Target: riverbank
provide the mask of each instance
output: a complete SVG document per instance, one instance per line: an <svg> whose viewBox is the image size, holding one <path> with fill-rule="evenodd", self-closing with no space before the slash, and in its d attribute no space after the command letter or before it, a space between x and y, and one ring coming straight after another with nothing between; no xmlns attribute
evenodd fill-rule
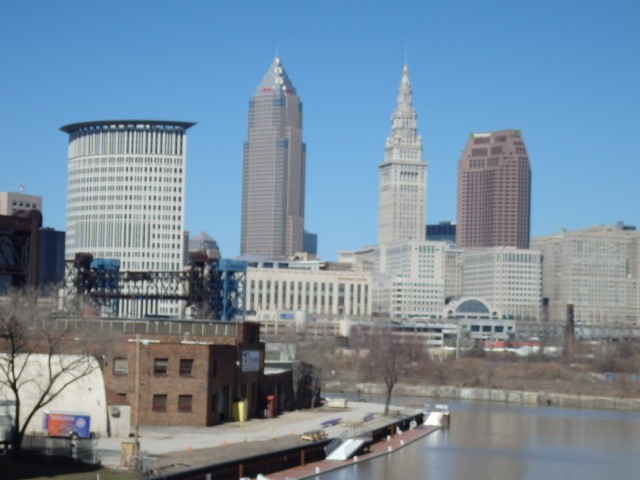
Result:
<svg viewBox="0 0 640 480"><path fill-rule="evenodd" d="M628 411L640 411L640 398L622 398L574 394L568 394L539 391L530 391L478 388L447 386L424 386L399 384L394 387L394 396L408 396L441 399L476 400L528 405L609 410ZM386 395L386 388L383 384L369 383L360 383L349 385L336 382L329 382L323 386L325 391L343 391L355 394L382 396Z"/></svg>

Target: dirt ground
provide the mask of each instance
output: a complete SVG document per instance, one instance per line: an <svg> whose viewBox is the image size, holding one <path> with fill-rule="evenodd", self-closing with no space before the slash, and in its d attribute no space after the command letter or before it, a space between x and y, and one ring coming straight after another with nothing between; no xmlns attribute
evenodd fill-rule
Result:
<svg viewBox="0 0 640 480"><path fill-rule="evenodd" d="M469 352L460 358L437 359L426 355L414 362L408 363L401 373L399 383L429 386L450 386L518 390L628 398L640 397L640 355L635 348L628 353L617 351L598 354L586 349L571 363L558 356L533 355L523 358L507 353L495 353L483 351ZM359 382L383 382L374 372L364 370L362 361L337 356L333 360L330 377L325 376L325 380L333 385L338 382L346 387Z"/></svg>

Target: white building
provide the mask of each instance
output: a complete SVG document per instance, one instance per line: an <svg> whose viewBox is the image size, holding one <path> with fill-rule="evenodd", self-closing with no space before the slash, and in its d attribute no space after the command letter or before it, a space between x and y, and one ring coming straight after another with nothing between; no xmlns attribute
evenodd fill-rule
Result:
<svg viewBox="0 0 640 480"><path fill-rule="evenodd" d="M19 192L0 192L0 215L12 215L19 211L23 211L38 210L42 213L43 204L43 200L41 196L25 194L22 190Z"/></svg>
<svg viewBox="0 0 640 480"><path fill-rule="evenodd" d="M427 173L427 164L423 159L422 137L417 134L417 114L412 104L412 92L407 68L405 65L398 95L398 105L392 116L392 131L386 142L385 158L380 167L379 244L387 244L405 240L425 240Z"/></svg>
<svg viewBox="0 0 640 480"><path fill-rule="evenodd" d="M539 251L519 249L512 247L497 247L488 249L465 251L463 255L463 295L482 299L501 312L504 318L519 320L538 320L541 314L542 292L542 255Z"/></svg>
<svg viewBox="0 0 640 480"><path fill-rule="evenodd" d="M73 259L76 253L87 252L98 258L120 259L121 271L178 271L183 268L186 154L186 132L194 123L139 120L81 122L65 126L60 129L69 134L68 165L67 218L65 256L67 260ZM149 314L177 315L179 306L174 302L161 302L158 306L136 301L136 311L128 311L134 305L123 300L120 315L142 316Z"/></svg>
<svg viewBox="0 0 640 480"><path fill-rule="evenodd" d="M338 251L338 264L347 266L352 270L356 272L367 272L374 273L377 264L378 250L378 246L369 246L358 250L342 251Z"/></svg>
<svg viewBox="0 0 640 480"><path fill-rule="evenodd" d="M90 431L106 437L108 430L106 392L102 371L95 358L75 355L24 354L15 356L16 368L21 371L19 393L21 402L20 415L20 423L25 424L28 415L35 407L39 398L44 395L47 399L52 396L45 391L51 386L51 392L61 391L51 402L36 411L34 415L28 422L26 433L31 434L40 434L44 432L45 416L48 412L67 413L82 413L90 416ZM0 354L0 400L15 401L14 393L8 388L3 374L7 369L12 358L7 354Z"/></svg>
<svg viewBox="0 0 640 480"><path fill-rule="evenodd" d="M373 294L374 298L373 308L375 313L383 315L387 314L394 318L407 318L413 316L431 316L435 318L441 314L445 301L445 253L450 246L444 242L428 241L409 241L379 246L376 271L374 278Z"/></svg>
<svg viewBox="0 0 640 480"><path fill-rule="evenodd" d="M564 232L547 237L538 237L533 239L532 246L543 253L543 296L549 299L549 316L552 321L564 321L566 317L566 306L570 303L574 305L574 316L576 323L587 324L617 323L638 325L640 318L640 233L633 227L618 224L613 226L597 226L570 232Z"/></svg>
<svg viewBox="0 0 640 480"><path fill-rule="evenodd" d="M247 267L247 281L246 308L247 312L270 311L302 311L319 316L334 317L369 316L372 310L371 283L371 273L349 271L342 269L331 269L329 265L319 260L311 261L300 262L285 262L262 264Z"/></svg>

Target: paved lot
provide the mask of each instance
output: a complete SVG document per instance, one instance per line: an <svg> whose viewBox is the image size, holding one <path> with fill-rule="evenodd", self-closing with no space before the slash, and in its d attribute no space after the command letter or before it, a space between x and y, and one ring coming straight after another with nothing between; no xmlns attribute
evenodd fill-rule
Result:
<svg viewBox="0 0 640 480"><path fill-rule="evenodd" d="M163 471L189 468L264 453L306 443L299 439L300 434L306 431L321 429L321 423L339 418L342 422L360 422L367 414L383 412L384 406L379 404L350 401L346 409L338 410L323 408L312 411L303 411L289 412L272 419L254 419L244 423L234 422L211 427L166 427L144 426L140 428L141 449L149 454L151 467ZM97 443L103 465L110 467L118 467L120 460L121 443L133 439L117 438L100 438ZM329 437L337 436L344 427L339 425L324 428Z"/></svg>

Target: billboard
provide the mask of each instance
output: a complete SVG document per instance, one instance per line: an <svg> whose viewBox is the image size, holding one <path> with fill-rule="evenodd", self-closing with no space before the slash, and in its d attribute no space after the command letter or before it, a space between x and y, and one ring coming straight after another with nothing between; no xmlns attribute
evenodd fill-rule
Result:
<svg viewBox="0 0 640 480"><path fill-rule="evenodd" d="M68 437L75 433L80 438L90 438L90 414L60 413L45 413L45 429L50 436L63 437Z"/></svg>

